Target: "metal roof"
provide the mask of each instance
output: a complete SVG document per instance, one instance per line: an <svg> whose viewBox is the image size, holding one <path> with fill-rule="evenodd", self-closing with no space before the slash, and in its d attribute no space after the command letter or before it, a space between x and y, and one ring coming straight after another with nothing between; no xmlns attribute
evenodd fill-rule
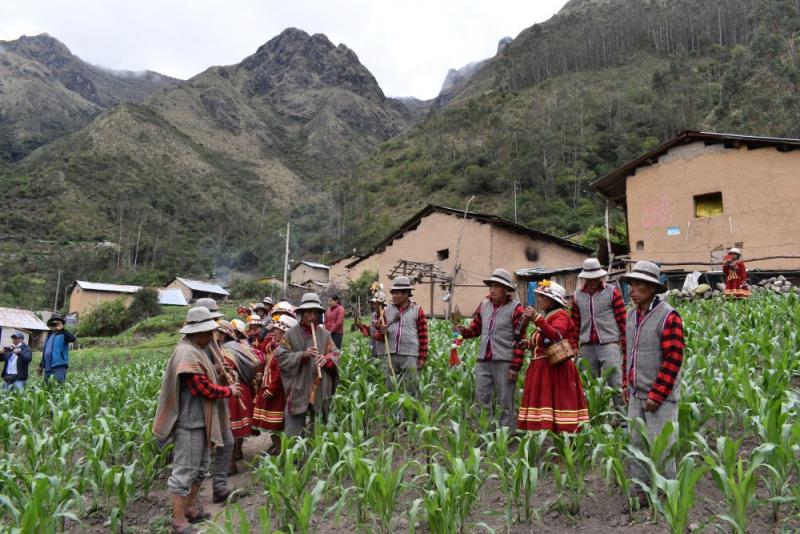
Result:
<svg viewBox="0 0 800 534"><path fill-rule="evenodd" d="M44 322L40 319L31 311L12 308L0 308L0 327L12 327L26 330L45 331L49 329Z"/></svg>
<svg viewBox="0 0 800 534"><path fill-rule="evenodd" d="M166 305L185 306L188 304L182 291L176 288L158 288L159 298L159 303L162 305Z"/></svg>
<svg viewBox="0 0 800 534"><path fill-rule="evenodd" d="M80 287L85 290L105 292L124 293L135 293L142 289L141 286L98 283L76 280L75 283Z"/></svg>
<svg viewBox="0 0 800 534"><path fill-rule="evenodd" d="M573 267L554 268L538 267L527 268L514 271L517 277L522 277L551 276L551 275L564 273L577 272L582 270L582 266L575 266Z"/></svg>
<svg viewBox="0 0 800 534"><path fill-rule="evenodd" d="M718 144L724 144L726 148L737 148L745 146L749 149L755 149L769 146L783 152L800 149L800 139L752 136L746 135L691 131L685 131L677 136L661 144L638 158L627 163L592 183L592 187L602 195L620 206L624 206L626 202L626 178L634 173L640 167L651 165L658 162L658 158L676 146L701 141L707 145Z"/></svg>
<svg viewBox="0 0 800 534"><path fill-rule="evenodd" d="M585 254L592 254L592 250L576 243L514 222L496 215L484 214L466 211L466 218L501 227L512 232L528 236L533 239L548 241ZM464 210L457 209L433 204L429 204L400 226L400 228L391 234L367 253L354 261L345 266L350 268L371 256L382 251L394 241L401 238L408 232L417 228L421 219L433 213L442 213L461 217L465 216Z"/></svg>
<svg viewBox="0 0 800 534"><path fill-rule="evenodd" d="M200 281L187 279L176 276L176 280L179 280L193 291L196 291L206 293L222 295L230 295L225 289L218 285Z"/></svg>
<svg viewBox="0 0 800 534"><path fill-rule="evenodd" d="M302 260L295 267L299 266L300 264L304 264L313 268L328 270L330 269L330 267L326 265L319 263L311 262Z"/></svg>

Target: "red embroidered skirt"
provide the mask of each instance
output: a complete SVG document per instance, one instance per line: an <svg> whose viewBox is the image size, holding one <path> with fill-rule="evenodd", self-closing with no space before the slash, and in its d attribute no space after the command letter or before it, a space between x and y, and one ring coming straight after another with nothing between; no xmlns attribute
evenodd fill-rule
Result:
<svg viewBox="0 0 800 534"><path fill-rule="evenodd" d="M517 425L519 429L528 431L545 430L574 433L578 431L580 423L589 422L588 409L579 373L573 361L569 360L557 365L550 365L547 358L538 358L531 361L526 374Z"/></svg>
<svg viewBox="0 0 800 534"><path fill-rule="evenodd" d="M265 392L268 388L259 388L254 405L253 426L261 429L273 431L280 431L284 429L284 413L286 401L285 394L281 383L276 392L271 398L266 398Z"/></svg>
<svg viewBox="0 0 800 534"><path fill-rule="evenodd" d="M227 398L228 402L231 430L234 438L243 438L251 435L251 427L253 423L253 394L250 388L240 383L241 396L238 399L233 397ZM241 400L241 405L238 401ZM244 410L241 406L244 405Z"/></svg>

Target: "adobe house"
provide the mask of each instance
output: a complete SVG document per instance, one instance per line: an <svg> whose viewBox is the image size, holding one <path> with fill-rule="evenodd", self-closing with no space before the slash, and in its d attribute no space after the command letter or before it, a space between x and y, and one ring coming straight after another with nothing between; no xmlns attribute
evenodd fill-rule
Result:
<svg viewBox="0 0 800 534"><path fill-rule="evenodd" d="M41 346L46 333L49 329L44 322L31 311L13 308L0 308L0 347L12 346L11 336L16 333L24 335L24 342L33 347L37 347Z"/></svg>
<svg viewBox="0 0 800 534"><path fill-rule="evenodd" d="M335 287L346 287L350 280L348 265L360 258L353 254L337 259L330 263L329 268L329 280Z"/></svg>
<svg viewBox="0 0 800 534"><path fill-rule="evenodd" d="M324 285L329 284L329 275L330 269L327 265L306 261L300 261L291 269L290 276L290 284L297 286L306 286L314 282Z"/></svg>
<svg viewBox="0 0 800 534"><path fill-rule="evenodd" d="M684 273L693 271L720 270L723 256L729 247L739 247L749 270L762 270L765 274L800 270L800 240L796 237L800 223L800 139L791 139L686 131L594 182L593 187L612 204L624 211L627 222L631 261L652 260L660 263L673 284L682 283Z"/></svg>
<svg viewBox="0 0 800 534"><path fill-rule="evenodd" d="M75 280L70 297L69 313L79 317L101 303L123 298L126 306L132 302L134 294L141 290L142 286L97 283ZM160 304L166 306L186 306L187 302L179 289L157 289Z"/></svg>
<svg viewBox="0 0 800 534"><path fill-rule="evenodd" d="M211 298L217 300L227 300L229 296L229 292L217 284L177 277L164 287L168 289L178 289L182 292L186 302L193 302L200 298Z"/></svg>
<svg viewBox="0 0 800 534"><path fill-rule="evenodd" d="M443 298L448 292L448 282L453 273L459 234L462 234L459 261L460 267L455 278L452 310L470 316L488 292L483 282L495 268L504 268L512 272L532 267L559 268L579 265L591 254L591 250L568 240L523 226L497 216L468 212L465 217L464 211L436 205L429 205L407 221L364 256L347 265L350 279L355 280L366 270L377 271L388 293L392 277L405 274L416 280L415 299L429 315L445 316L448 303ZM526 299L527 281L517 280L521 299Z"/></svg>
<svg viewBox="0 0 800 534"><path fill-rule="evenodd" d="M98 283L76 280L73 285L73 288L70 294L69 313L74 314L79 318L85 313L100 304L106 302L113 301L119 298L123 298L126 306L132 302L134 294L140 290L141 286Z"/></svg>

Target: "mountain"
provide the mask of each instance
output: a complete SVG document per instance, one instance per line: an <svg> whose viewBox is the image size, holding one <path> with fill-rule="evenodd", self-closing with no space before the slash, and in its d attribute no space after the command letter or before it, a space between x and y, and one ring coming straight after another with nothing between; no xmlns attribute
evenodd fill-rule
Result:
<svg viewBox="0 0 800 534"><path fill-rule="evenodd" d="M800 138L800 2L796 0L587 0L569 2L554 18L526 29L456 86L439 105L387 98L354 52L321 36L289 28L237 65L214 67L175 87L157 91L140 103L122 103L102 112L85 127L53 141L0 170L0 229L0 302L14 303L28 295L43 295L37 302L50 301L58 269L66 279L82 277L141 284L161 283L174 274L204 274L223 267L274 275L282 262L282 232L288 219L292 224L292 258L332 257L368 248L396 228L397 224L429 202L460 207L474 194L470 209L518 218L519 223L560 235L577 233L602 222L603 206L588 184L684 129L703 129Z"/></svg>
<svg viewBox="0 0 800 534"><path fill-rule="evenodd" d="M120 104L100 114L84 128L41 147L0 175L0 198L8 208L0 216L6 242L0 247L2 276L5 280L36 271L52 278L56 263L70 279L85 276L138 280L145 284L183 273L206 273L223 266L255 271L277 271L282 262L280 230L292 219L293 249L301 251L332 249L343 234L340 206L348 206L347 187L350 169L384 142L407 128L412 119L405 105L387 97L353 51L343 45L334 45L323 35L310 35L298 29L287 29L237 65L213 67L175 87L153 93L145 102Z"/></svg>
<svg viewBox="0 0 800 534"><path fill-rule="evenodd" d="M702 129L763 135L800 137L800 2L790 0L726 0L722 3L697 0L572 0L552 19L528 28L448 95L445 105L433 108L423 121L384 145L354 173L360 192L356 205L392 206L378 214L355 211L345 217L355 244L373 242L428 201L460 208L474 194L471 209L514 218L514 183L518 184L516 216L521 223L565 236L602 222L602 206L589 186L590 182L685 129Z"/></svg>
<svg viewBox="0 0 800 534"><path fill-rule="evenodd" d="M440 107L450 101L453 97L464 89L472 78L490 59L484 59L469 63L461 68L449 70L446 76L439 93L434 102L435 106ZM496 54L499 54L514 40L509 37L505 37L498 42Z"/></svg>
<svg viewBox="0 0 800 534"><path fill-rule="evenodd" d="M150 71L139 73L127 71L115 71L89 64L72 54L64 44L45 33L31 37L24 36L14 41L0 41L0 163L19 160L36 148L60 136L80 129L103 111L123 102L141 102L158 90L177 86L181 81Z"/></svg>

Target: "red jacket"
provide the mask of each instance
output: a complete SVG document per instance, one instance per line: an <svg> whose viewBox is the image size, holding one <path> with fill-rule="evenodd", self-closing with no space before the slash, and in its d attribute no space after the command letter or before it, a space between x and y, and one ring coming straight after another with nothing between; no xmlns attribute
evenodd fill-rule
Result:
<svg viewBox="0 0 800 534"><path fill-rule="evenodd" d="M333 334L343 334L344 316L344 308L339 304L335 304L325 312L324 321L324 326L327 331Z"/></svg>
<svg viewBox="0 0 800 534"><path fill-rule="evenodd" d="M564 308L560 308L547 314L535 323L538 328L531 337L530 343L535 356L543 356L546 347L563 339L567 339L576 348L578 344L578 328L572 320L568 311Z"/></svg>

